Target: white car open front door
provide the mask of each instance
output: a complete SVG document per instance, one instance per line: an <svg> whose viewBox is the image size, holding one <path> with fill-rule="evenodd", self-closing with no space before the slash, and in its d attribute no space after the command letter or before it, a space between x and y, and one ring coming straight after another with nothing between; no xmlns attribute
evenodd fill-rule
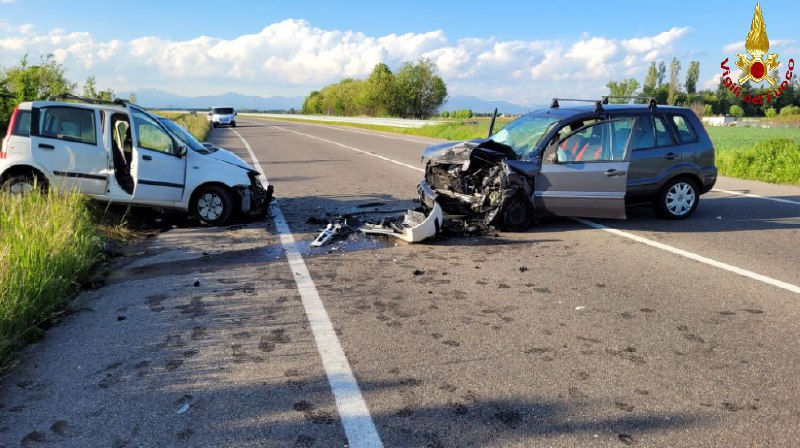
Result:
<svg viewBox="0 0 800 448"><path fill-rule="evenodd" d="M630 156L629 139L636 118L626 118L602 121L581 128L559 140L556 149L557 159L549 158L553 151L548 151L543 162L541 170L535 181L534 201L538 209L557 216L573 216L603 218L625 218L625 198Z"/></svg>
<svg viewBox="0 0 800 448"><path fill-rule="evenodd" d="M180 202L183 196L185 185L186 157L181 152L181 148L168 132L157 121L144 111L129 105L128 108L132 124L131 129L133 145L133 152L131 164L131 172L135 185L133 196L134 202L149 203L175 203Z"/></svg>

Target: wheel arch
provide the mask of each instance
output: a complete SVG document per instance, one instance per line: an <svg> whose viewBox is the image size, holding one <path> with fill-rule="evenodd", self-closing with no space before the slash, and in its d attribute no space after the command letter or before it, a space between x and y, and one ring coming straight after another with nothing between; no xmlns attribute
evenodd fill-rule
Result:
<svg viewBox="0 0 800 448"><path fill-rule="evenodd" d="M43 171L36 167L31 165L14 165L8 169L0 175L0 184L1 184L13 176L27 174L32 174L38 178L39 180L45 182L48 186L50 183L50 179L45 175Z"/></svg>

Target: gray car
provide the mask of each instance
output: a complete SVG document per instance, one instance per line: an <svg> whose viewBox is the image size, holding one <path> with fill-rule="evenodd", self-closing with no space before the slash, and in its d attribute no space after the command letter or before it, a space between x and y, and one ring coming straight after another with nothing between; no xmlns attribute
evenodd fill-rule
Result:
<svg viewBox="0 0 800 448"><path fill-rule="evenodd" d="M486 139L446 143L429 147L423 153L426 169L425 177L418 188L422 203L431 208L435 200L448 215L482 220L487 224L494 223L508 230L517 231L527 228L535 215L574 216L605 218L626 218L626 205L652 203L661 216L667 219L684 219L693 214L699 203L699 197L713 188L717 175L714 159L714 148L701 122L691 110L683 107L659 106L654 103L637 105L609 105L605 99L563 108L556 98L550 108L537 110L521 117Z"/></svg>

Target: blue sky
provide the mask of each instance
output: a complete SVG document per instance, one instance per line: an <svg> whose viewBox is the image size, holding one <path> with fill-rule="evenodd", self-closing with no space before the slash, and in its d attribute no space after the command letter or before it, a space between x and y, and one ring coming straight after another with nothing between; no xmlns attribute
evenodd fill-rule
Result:
<svg viewBox="0 0 800 448"><path fill-rule="evenodd" d="M737 44L745 39L756 3L749 1L599 1L543 2L505 0L501 2L370 1L324 2L216 1L145 1L116 3L91 0L69 2L36 0L0 0L0 67L14 65L23 54L53 53L74 81L82 82L90 73L96 75L100 87L123 91L145 88L159 88L183 95L217 94L232 91L246 94L300 96L343 77L365 77L377 61L395 68L405 60L426 56L438 64L451 94L466 94L529 105L542 103L552 96L597 96L605 93L608 79L643 78L650 61L678 57L686 68L692 58L701 61L700 84L712 85L722 60L745 50ZM767 0L761 3L773 52L778 52L784 68L789 56L800 58L798 27L800 5L791 1Z"/></svg>

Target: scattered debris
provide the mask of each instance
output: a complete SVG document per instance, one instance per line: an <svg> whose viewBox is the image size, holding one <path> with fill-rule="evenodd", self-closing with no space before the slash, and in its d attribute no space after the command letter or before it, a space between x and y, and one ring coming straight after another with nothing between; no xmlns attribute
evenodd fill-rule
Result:
<svg viewBox="0 0 800 448"><path fill-rule="evenodd" d="M417 269L416 269L411 273L415 276L417 276L424 275L425 271Z"/></svg>
<svg viewBox="0 0 800 448"><path fill-rule="evenodd" d="M322 230L318 237L311 243L311 247L320 247L331 242L336 236L340 237L345 236L350 233L350 227L348 226L346 221L340 221L336 220L327 224L326 228Z"/></svg>
<svg viewBox="0 0 800 448"><path fill-rule="evenodd" d="M519 272L523 273L529 270L530 269L526 266L522 266L520 267L519 268Z"/></svg>
<svg viewBox="0 0 800 448"><path fill-rule="evenodd" d="M181 414L187 412L189 409L189 403L187 402L182 405L181 408L178 409L177 414Z"/></svg>
<svg viewBox="0 0 800 448"><path fill-rule="evenodd" d="M575 309L576 311L580 311L586 309L586 306L576 306Z"/></svg>
<svg viewBox="0 0 800 448"><path fill-rule="evenodd" d="M127 319L126 316L123 316L121 315L117 317L117 321L123 321Z"/></svg>
<svg viewBox="0 0 800 448"><path fill-rule="evenodd" d="M193 285L194 287L198 287L200 286L200 282L199 280L195 280L194 284Z"/></svg>
<svg viewBox="0 0 800 448"><path fill-rule="evenodd" d="M399 219L390 219L384 220L379 224L366 224L359 229L364 233L369 234L376 234L392 236L413 243L420 242L428 238L436 236L440 231L443 220L443 215L441 207L438 203L434 203L434 207L432 208L427 216L424 212L410 210L406 212L401 222Z"/></svg>

